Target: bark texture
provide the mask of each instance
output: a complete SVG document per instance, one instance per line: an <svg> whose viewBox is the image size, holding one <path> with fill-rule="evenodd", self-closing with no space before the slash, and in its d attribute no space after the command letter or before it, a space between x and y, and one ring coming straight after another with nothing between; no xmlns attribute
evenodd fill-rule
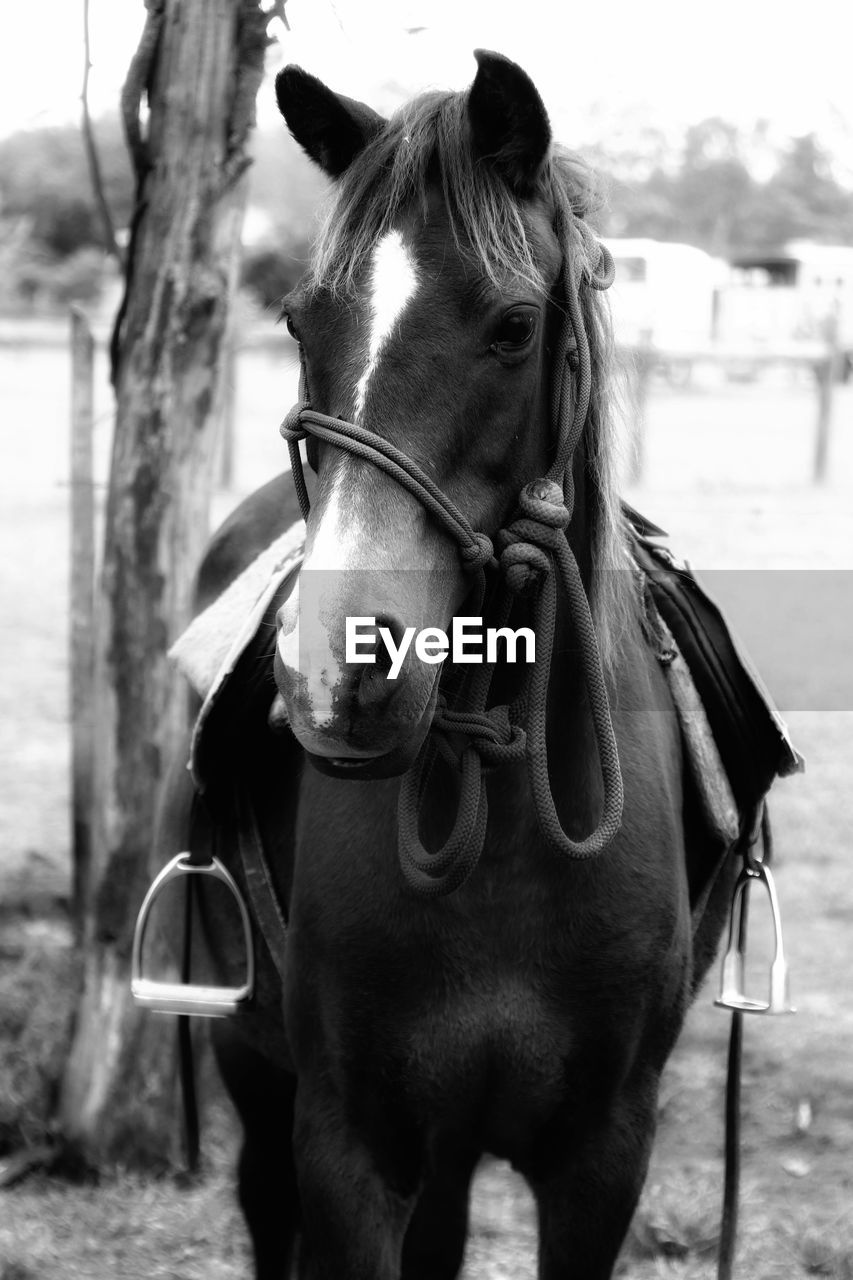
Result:
<svg viewBox="0 0 853 1280"><path fill-rule="evenodd" d="M173 1019L137 1012L129 996L129 956L135 915L152 871L178 850L151 850L158 790L186 725L186 694L166 658L167 649L188 620L194 570L207 535L215 430L224 393L224 349L237 269L245 196L246 150L267 41L265 16L256 0L149 0L146 28L123 94L122 110L137 177L137 204L127 259L126 291L113 339L113 377L117 407L102 577L98 592L95 792L91 865L85 889L84 983L59 1104L59 1125L66 1143L89 1164L168 1162L173 1153L175 1056Z"/></svg>

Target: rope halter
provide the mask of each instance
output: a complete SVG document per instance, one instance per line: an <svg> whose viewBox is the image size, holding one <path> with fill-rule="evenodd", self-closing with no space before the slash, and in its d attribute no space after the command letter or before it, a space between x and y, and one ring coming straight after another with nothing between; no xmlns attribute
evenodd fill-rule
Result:
<svg viewBox="0 0 853 1280"><path fill-rule="evenodd" d="M592 387L591 357L569 250L569 234L561 215L556 228L563 247L562 284L567 312L558 343L555 389L556 450L546 476L528 483L519 495L517 516L493 538L474 530L466 517L418 464L390 442L359 425L317 412L308 404L303 358L301 398L281 423L302 514L307 522L310 506L298 442L309 437L331 444L379 467L414 496L457 544L464 570L477 576L478 608L485 597L485 569L500 566L504 588L497 596L498 625L507 622L514 596L535 591L533 609L538 651L523 694L510 706L486 707L495 664L485 662L470 679L463 709L452 709L440 693L429 733L412 768L402 777L398 808L399 859L408 884L422 896L440 896L459 888L477 865L484 844L488 812L483 772L524 758L542 836L559 852L573 859L588 859L602 852L620 828L623 800L622 779L596 631L578 565L566 536L574 505L573 456L587 421ZM581 841L571 840L560 824L548 777L546 721L557 602L555 574L567 598L578 639L583 674L591 710L604 788L603 812L598 826ZM429 781L439 754L461 772L460 795L453 827L442 848L430 853L420 838L421 814ZM614 278L613 258L580 218L571 217L595 268L585 276L591 289L606 289ZM578 374L573 409L569 385L573 372ZM461 755L452 749L451 738L463 740Z"/></svg>

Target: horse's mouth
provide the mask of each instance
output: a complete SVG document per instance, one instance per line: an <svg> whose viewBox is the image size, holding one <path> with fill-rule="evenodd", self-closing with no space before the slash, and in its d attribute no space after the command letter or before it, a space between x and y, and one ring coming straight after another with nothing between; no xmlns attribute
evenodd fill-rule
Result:
<svg viewBox="0 0 853 1280"><path fill-rule="evenodd" d="M437 700L440 682L436 675L425 706L418 719L390 750L373 753L365 746L353 747L351 755L342 739L330 738L328 753L310 749L317 741L315 734L313 743L306 742L304 734L291 722L283 695L278 693L270 710L268 724L273 732L291 732L301 743L307 759L314 768L328 776L351 781L368 781L400 776L413 767L431 725ZM276 668L280 661L276 653Z"/></svg>
<svg viewBox="0 0 853 1280"><path fill-rule="evenodd" d="M373 757L359 757L323 756L306 752L307 758L311 765L320 772L332 777L354 781L365 781L383 779L400 776L411 768L419 752L422 740L419 736L414 742L409 742L387 753Z"/></svg>

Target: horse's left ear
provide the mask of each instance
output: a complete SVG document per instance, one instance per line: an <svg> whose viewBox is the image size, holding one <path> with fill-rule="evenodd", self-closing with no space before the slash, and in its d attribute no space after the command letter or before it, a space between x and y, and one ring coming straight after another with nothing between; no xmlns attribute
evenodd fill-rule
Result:
<svg viewBox="0 0 853 1280"><path fill-rule="evenodd" d="M364 104L335 93L321 81L295 65L288 65L276 76L275 86L278 106L293 136L306 152L329 176L336 178L343 174L355 157L382 128L386 123L383 117Z"/></svg>
<svg viewBox="0 0 853 1280"><path fill-rule="evenodd" d="M475 154L495 165L519 196L531 195L547 158L552 136L549 119L541 98L531 79L518 65L498 53L477 49L474 54L478 64L478 71L469 92L468 114Z"/></svg>

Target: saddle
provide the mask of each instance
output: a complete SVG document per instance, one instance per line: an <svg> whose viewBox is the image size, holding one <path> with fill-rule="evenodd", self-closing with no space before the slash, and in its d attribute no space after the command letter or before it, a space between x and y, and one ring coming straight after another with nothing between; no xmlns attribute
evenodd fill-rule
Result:
<svg viewBox="0 0 853 1280"><path fill-rule="evenodd" d="M718 757L736 812L739 831L758 811L775 778L802 771L805 762L791 741L788 730L760 676L721 612L686 562L680 562L660 540L668 536L623 501L622 506L630 555L638 576L646 636L668 673L694 769L707 805L715 805L718 824L723 803L719 798L720 786L715 789L716 800L707 796Z"/></svg>

